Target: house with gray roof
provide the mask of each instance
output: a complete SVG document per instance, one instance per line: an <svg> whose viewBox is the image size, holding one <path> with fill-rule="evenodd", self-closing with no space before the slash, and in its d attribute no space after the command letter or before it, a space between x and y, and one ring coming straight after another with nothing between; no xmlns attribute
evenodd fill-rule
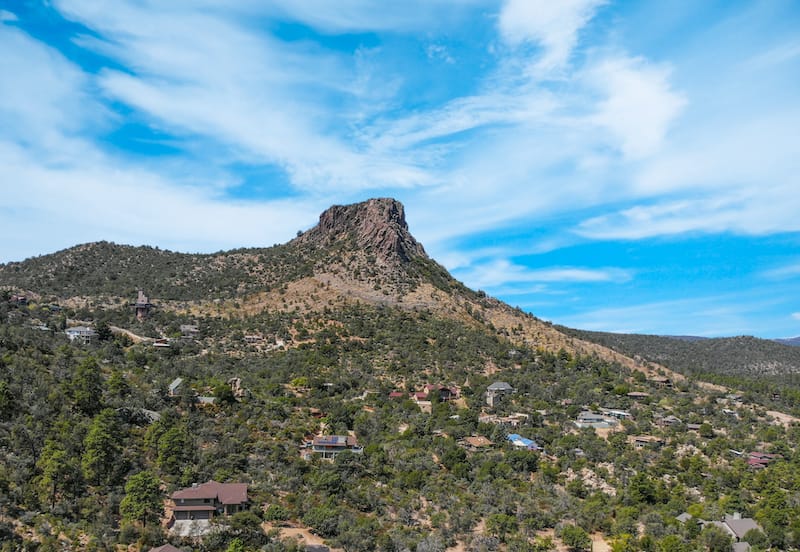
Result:
<svg viewBox="0 0 800 552"><path fill-rule="evenodd" d="M76 341L83 344L88 344L97 338L97 333L93 328L85 326L76 326L65 329L65 333L71 342L75 342Z"/></svg>
<svg viewBox="0 0 800 552"><path fill-rule="evenodd" d="M494 407L501 403L505 397L514 393L515 389L509 384L503 381L498 381L488 385L486 393L486 401L488 406Z"/></svg>

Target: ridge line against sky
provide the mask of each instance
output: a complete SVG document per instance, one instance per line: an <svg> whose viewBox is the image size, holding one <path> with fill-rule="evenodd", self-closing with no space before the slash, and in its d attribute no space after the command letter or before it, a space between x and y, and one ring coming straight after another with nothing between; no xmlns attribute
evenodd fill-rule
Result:
<svg viewBox="0 0 800 552"><path fill-rule="evenodd" d="M400 4L362 0L188 1L0 0L0 232L0 262L11 262L99 239L192 252L276 244L313 225L324 208L377 196L394 196L405 204L411 232L459 279L555 323L595 330L708 336L750 334L765 337L800 336L800 216L800 5L790 0L764 2L676 0L668 4L595 0L413 0Z"/></svg>

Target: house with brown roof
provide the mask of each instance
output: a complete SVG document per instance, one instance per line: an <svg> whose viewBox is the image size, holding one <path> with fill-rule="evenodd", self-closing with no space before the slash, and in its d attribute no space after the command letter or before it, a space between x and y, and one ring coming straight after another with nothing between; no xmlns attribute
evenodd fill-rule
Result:
<svg viewBox="0 0 800 552"><path fill-rule="evenodd" d="M481 449L493 446L493 442L487 438L483 436L477 435L473 435L468 437L463 438L459 443L465 448L470 451L475 452Z"/></svg>
<svg viewBox="0 0 800 552"><path fill-rule="evenodd" d="M347 451L357 454L363 453L363 447L358 445L357 438L353 435L320 435L314 437L310 444L310 450L302 455L306 459L310 459L313 455L317 455L324 459L333 461L341 453Z"/></svg>
<svg viewBox="0 0 800 552"><path fill-rule="evenodd" d="M250 504L247 494L247 483L220 483L212 480L202 484L194 484L190 487L174 492L171 497L173 503L172 510L173 517L176 521L189 520L209 520L218 515L230 515L248 509Z"/></svg>

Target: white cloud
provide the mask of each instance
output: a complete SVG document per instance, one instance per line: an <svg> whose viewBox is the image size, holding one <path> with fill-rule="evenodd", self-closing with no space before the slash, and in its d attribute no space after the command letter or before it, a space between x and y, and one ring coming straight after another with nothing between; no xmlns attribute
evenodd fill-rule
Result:
<svg viewBox="0 0 800 552"><path fill-rule="evenodd" d="M18 17L13 12L6 10L0 9L0 22L11 22L18 21Z"/></svg>
<svg viewBox="0 0 800 552"><path fill-rule="evenodd" d="M756 307L741 304L730 306L731 298L721 297L701 297L697 298L644 303L617 307L606 307L587 311L564 317L555 322L571 327L606 332L672 335L694 335L706 337L740 335L744 332L752 332L752 313Z"/></svg>
<svg viewBox="0 0 800 552"><path fill-rule="evenodd" d="M200 2L184 1L184 5L195 6L199 3L217 9L228 11L233 10L246 14L268 15L284 17L329 32L338 33L368 31L387 31L404 32L426 30L433 28L446 28L463 22L463 9L473 7L480 8L493 5L494 0L411 0L403 2L385 2L373 0L340 0L333 2L326 0L274 0L270 2L264 2L260 0L239 0L234 3L215 0L201 0Z"/></svg>
<svg viewBox="0 0 800 552"><path fill-rule="evenodd" d="M652 64L640 58L617 57L604 59L589 69L587 76L591 86L601 91L604 97L597 107L597 111L589 120L607 129L615 139L624 155L631 158L639 158L658 151L671 124L684 107L686 100L684 96L672 90L669 80L670 69Z"/></svg>
<svg viewBox="0 0 800 552"><path fill-rule="evenodd" d="M210 194L210 190L188 186L177 186L175 182L143 169L120 165L119 161L106 158L84 143L85 155L52 168L46 167L23 150L0 143L0 163L4 168L4 182L14 183L0 197L0 209L4 214L0 223L0 231L5 235L25 236L24 242L4 244L0 261L19 260L35 252L45 252L89 241L108 240L134 244L143 243L185 251L210 251L246 246L268 246L286 241L303 225L314 221L326 202L313 200L234 203L219 200Z"/></svg>
<svg viewBox="0 0 800 552"><path fill-rule="evenodd" d="M404 187L430 183L431 175L411 158L363 151L349 137L347 103L359 104L360 87L352 85L356 71L353 61L304 42L285 43L267 36L233 18L185 7L180 12L147 10L138 3L121 2L112 10L98 10L94 3L77 0L62 0L59 4L67 14L105 36L106 40L82 39L81 44L123 61L130 71L104 70L97 82L109 96L133 106L174 133L203 136L217 155L255 163L271 163L283 167L296 187L317 192L334 187L343 191L387 187Z"/></svg>
<svg viewBox="0 0 800 552"><path fill-rule="evenodd" d="M454 64L455 60L446 46L439 44L431 44L426 49L426 54L429 60L434 61L442 61L449 64Z"/></svg>
<svg viewBox="0 0 800 552"><path fill-rule="evenodd" d="M76 152L62 150L61 136L66 133L77 133L91 126L101 126L107 114L103 106L92 98L89 92L90 84L83 72L69 62L58 52L27 35L16 27L0 26L0 74L14 77L0 79L0 126L3 130L1 137L24 143L39 149L45 148L69 156Z"/></svg>
<svg viewBox="0 0 800 552"><path fill-rule="evenodd" d="M456 276L470 286L479 288L492 289L498 286L516 283L568 283L572 282L589 283L611 282L616 283L622 283L630 280L632 276L630 271L618 268L601 268L557 267L534 269L514 263L506 259L494 259L487 262L478 263L465 269L459 269L453 272Z"/></svg>
<svg viewBox="0 0 800 552"><path fill-rule="evenodd" d="M604 0L506 0L499 16L498 24L501 35L510 45L518 45L530 42L540 44L544 51L537 64L539 69L548 70L560 68L568 62L571 53L577 43L579 31L593 16L598 7L605 3Z"/></svg>
<svg viewBox="0 0 800 552"><path fill-rule="evenodd" d="M768 279L777 280L781 280L794 278L800 276L800 263L795 263L767 270L761 273L761 276Z"/></svg>

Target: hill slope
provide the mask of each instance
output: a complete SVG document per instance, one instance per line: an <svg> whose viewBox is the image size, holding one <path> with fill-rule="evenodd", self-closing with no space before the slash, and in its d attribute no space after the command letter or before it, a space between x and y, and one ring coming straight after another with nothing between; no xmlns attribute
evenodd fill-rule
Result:
<svg viewBox="0 0 800 552"><path fill-rule="evenodd" d="M194 315L224 312L229 316L253 315L263 311L295 309L317 313L328 307L359 303L413 310L423 310L478 327L518 343L553 351L564 349L571 353L590 354L631 367L638 366L631 358L598 345L569 337L545 323L502 302L470 290L429 257L408 229L402 204L393 199L383 198L345 206L333 206L321 214L319 224L286 244L265 248L241 249L210 254L183 254L150 247L135 247L103 242L86 244L21 262L0 265L0 285L75 305L88 304L102 298L109 304L132 302L138 289L143 289L162 309L184 311L191 300Z"/></svg>
<svg viewBox="0 0 800 552"><path fill-rule="evenodd" d="M560 328L565 332L578 338L596 343L626 355L639 356L648 361L658 363L685 374L699 376L716 375L724 377L745 377L759 379L769 379L786 383L797 383L797 376L800 372L800 349L780 342L747 336L705 339L691 339L662 336L606 333Z"/></svg>

